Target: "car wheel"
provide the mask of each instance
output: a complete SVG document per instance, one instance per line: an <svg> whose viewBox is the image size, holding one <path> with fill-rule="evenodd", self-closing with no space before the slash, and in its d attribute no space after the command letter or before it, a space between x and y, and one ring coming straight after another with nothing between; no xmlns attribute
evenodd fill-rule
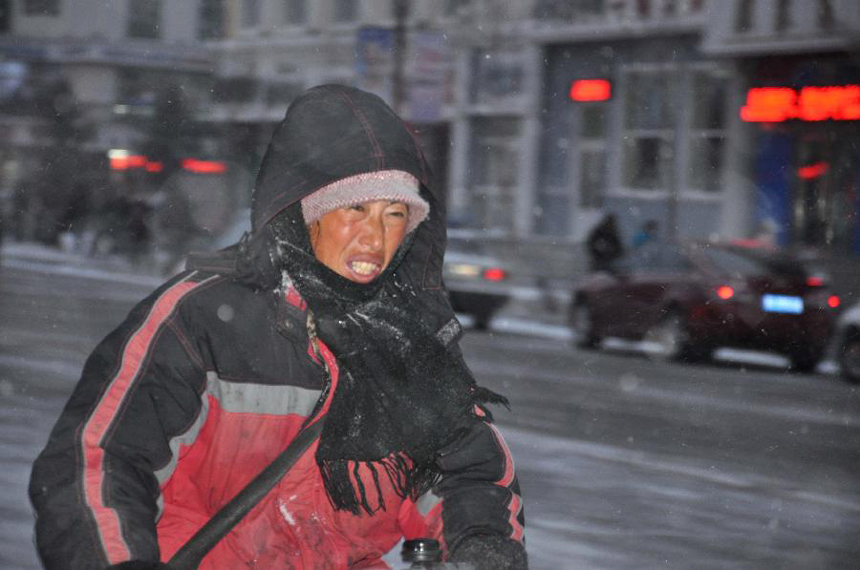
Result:
<svg viewBox="0 0 860 570"><path fill-rule="evenodd" d="M853 330L847 333L841 347L839 358L840 369L843 378L847 381L853 383L860 383L860 331Z"/></svg>
<svg viewBox="0 0 860 570"><path fill-rule="evenodd" d="M601 339L595 331L594 319L592 310L585 300L578 300L572 306L569 315L569 324L574 334L574 340L577 346L590 349L595 348L599 345Z"/></svg>
<svg viewBox="0 0 860 570"><path fill-rule="evenodd" d="M699 343L694 343L690 337L685 317L678 310L671 310L661 320L647 331L643 338L646 344L645 348L649 356L657 360L668 361L682 360L687 361L695 361L707 359L711 353L709 347Z"/></svg>
<svg viewBox="0 0 860 570"><path fill-rule="evenodd" d="M821 350L801 349L789 354L789 358L792 364L792 368L797 371L805 373L813 372L823 357Z"/></svg>

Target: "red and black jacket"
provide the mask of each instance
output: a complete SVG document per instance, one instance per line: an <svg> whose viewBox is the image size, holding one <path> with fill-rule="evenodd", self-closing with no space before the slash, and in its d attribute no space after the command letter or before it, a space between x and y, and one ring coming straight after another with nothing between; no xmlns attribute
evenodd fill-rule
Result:
<svg viewBox="0 0 860 570"><path fill-rule="evenodd" d="M293 289L282 295L259 293L217 274L189 271L159 289L132 311L127 320L104 340L88 359L81 379L34 468L30 491L37 514L37 545L46 569L99 569L129 559L166 560L224 504L272 460L312 416L325 414L328 401L320 401L323 374L308 341L303 302ZM254 561L262 568L349 568L376 561L403 537L434 536L448 547L473 534L489 534L523 541L521 503L512 458L495 427L482 422L441 457L445 475L432 492L413 502L386 488L386 509L367 517L333 509L325 494L311 448L273 491L207 556L200 568L236 568ZM323 345L320 352L330 367L332 382L338 382L336 361Z"/></svg>

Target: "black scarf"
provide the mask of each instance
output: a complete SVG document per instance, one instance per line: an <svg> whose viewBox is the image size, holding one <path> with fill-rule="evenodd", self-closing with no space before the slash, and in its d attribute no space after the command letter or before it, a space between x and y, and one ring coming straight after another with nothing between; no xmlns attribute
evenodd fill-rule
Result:
<svg viewBox="0 0 860 570"><path fill-rule="evenodd" d="M269 222L269 245L262 251L277 252L265 260L270 267L283 269L309 306L317 334L336 357L340 375L315 457L328 495L335 507L359 514L362 509L369 514L375 512L359 474L366 468L375 483L378 509L385 509L379 478L380 467L399 496L415 498L429 489L440 477L437 461L438 452L479 419L475 412L476 405L490 419L485 403L508 403L503 397L477 385L456 344L422 320L421 292L398 275L397 267L410 247L413 234L408 235L385 271L368 285L353 282L330 270L315 259L298 202ZM244 257L259 268L263 252L246 252Z"/></svg>

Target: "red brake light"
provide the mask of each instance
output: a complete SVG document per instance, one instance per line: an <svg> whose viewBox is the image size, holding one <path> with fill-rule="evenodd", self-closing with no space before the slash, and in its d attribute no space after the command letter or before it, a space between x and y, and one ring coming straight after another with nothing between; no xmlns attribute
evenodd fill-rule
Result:
<svg viewBox="0 0 860 570"><path fill-rule="evenodd" d="M722 300L727 300L733 297L735 293L734 289L730 286L724 285L717 288L716 292L719 298L724 299Z"/></svg>
<svg viewBox="0 0 860 570"><path fill-rule="evenodd" d="M830 295L827 300L827 303L830 308L837 308L840 304L840 300L838 296L836 295Z"/></svg>
<svg viewBox="0 0 860 570"><path fill-rule="evenodd" d="M495 267L486 269L483 273L483 277L487 280L492 281L500 281L505 279L506 275L504 270L500 268Z"/></svg>
<svg viewBox="0 0 860 570"><path fill-rule="evenodd" d="M824 279L820 277L816 276L809 276L806 281L807 285L811 287L820 287L824 286Z"/></svg>

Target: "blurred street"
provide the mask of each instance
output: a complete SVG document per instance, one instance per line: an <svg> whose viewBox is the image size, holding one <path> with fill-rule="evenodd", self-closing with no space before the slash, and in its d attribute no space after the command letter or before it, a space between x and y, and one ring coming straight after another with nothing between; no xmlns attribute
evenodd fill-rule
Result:
<svg viewBox="0 0 860 570"><path fill-rule="evenodd" d="M721 358L714 364L694 366L653 362L633 347L618 344L594 353L573 348L556 316L531 310L519 300L500 313L486 333L468 330L462 347L480 382L509 396L513 412L499 411L496 416L517 462L526 508L528 550L532 570L583 568L855 568L860 555L860 390L828 374L800 375L764 359L743 361ZM0 267L0 458L5 491L0 507L0 569L27 570L39 568L32 542L32 514L25 494L30 467L75 382L87 353L160 279L103 260L73 259L45 250L15 245L4 250Z"/></svg>

